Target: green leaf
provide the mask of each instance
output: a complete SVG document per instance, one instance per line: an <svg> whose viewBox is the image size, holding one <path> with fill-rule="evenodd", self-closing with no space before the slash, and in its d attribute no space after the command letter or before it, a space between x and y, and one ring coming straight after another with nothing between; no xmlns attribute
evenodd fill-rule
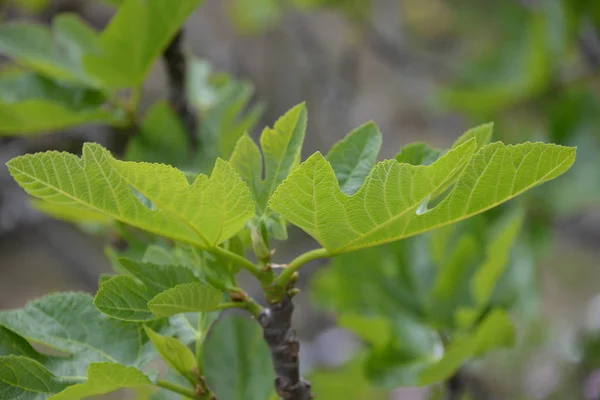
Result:
<svg viewBox="0 0 600 400"><path fill-rule="evenodd" d="M454 317L456 310L462 306L470 305L471 299L469 295L469 290L468 283L471 278L475 266L481 255L479 249L480 245L473 234L469 233L461 235L457 238L455 243L450 246L449 252L437 267L439 271L437 275L436 280L429 294L429 314L438 325L444 327L453 325Z"/></svg>
<svg viewBox="0 0 600 400"><path fill-rule="evenodd" d="M417 320L400 315L388 319L392 330L392 340L385 346L374 347L368 355L365 364L365 374L369 380L378 386L391 389L401 386L415 386L419 384L420 375L423 370L439 360L443 352L443 346L438 333L433 329Z"/></svg>
<svg viewBox="0 0 600 400"><path fill-rule="evenodd" d="M196 360L194 355L190 350L190 349L177 339L160 335L147 326L145 328L146 333L158 351L169 366L180 373L193 383L195 384L199 382L197 375L194 371L196 368Z"/></svg>
<svg viewBox="0 0 600 400"><path fill-rule="evenodd" d="M50 397L49 400L78 400L97 395L108 393L123 388L131 388L140 386L151 385L150 379L139 370L133 367L128 367L121 364L104 362L106 363L95 363L91 364L87 372L88 378L86 382L70 386L63 391Z"/></svg>
<svg viewBox="0 0 600 400"><path fill-rule="evenodd" d="M125 0L108 26L100 36L101 53L87 55L84 59L84 64L87 71L102 81L104 85L114 88L140 87L144 81L154 63L192 12L201 4L204 0L181 0L174 3L161 0Z"/></svg>
<svg viewBox="0 0 600 400"><path fill-rule="evenodd" d="M306 131L307 117L305 104L301 103L290 110L276 122L273 128L265 128L260 139L261 147L263 152L265 167L265 178L263 184L263 189L261 198L258 202L259 206L266 207L267 201L277 187L292 171L296 166L299 159Z"/></svg>
<svg viewBox="0 0 600 400"><path fill-rule="evenodd" d="M339 318L338 324L342 327L346 328L358 335L359 337L375 347L382 347L386 345L391 341L393 332L390 321L387 318L378 316L370 316L368 317L356 314L346 313Z"/></svg>
<svg viewBox="0 0 600 400"><path fill-rule="evenodd" d="M436 161L443 153L441 150L431 148L426 143L417 142L406 145L402 148L395 158L400 163L405 163L413 165L429 165Z"/></svg>
<svg viewBox="0 0 600 400"><path fill-rule="evenodd" d="M214 326L205 342L204 357L207 384L215 393L217 397L230 400L266 400L272 392L274 378L272 368L272 364L269 350L263 338L262 330L256 321L236 315L227 315Z"/></svg>
<svg viewBox="0 0 600 400"><path fill-rule="evenodd" d="M509 265L509 259L513 248L519 235L523 223L524 215L523 210L518 210L517 212L513 212L502 220L494 238L486 247L486 258L483 263L479 267L470 281L470 291L474 300L474 308L470 308L459 310L457 317L462 326L469 326L474 323L481 313L488 306L498 282L506 270Z"/></svg>
<svg viewBox="0 0 600 400"><path fill-rule="evenodd" d="M465 335L461 337L453 338L452 342L447 349L442 359L422 372L420 382L421 385L428 385L442 381L453 375L466 361L487 351L501 347L513 346L515 333L510 318L506 312L501 310L493 310L483 321L472 335Z"/></svg>
<svg viewBox="0 0 600 400"><path fill-rule="evenodd" d="M373 386L365 377L363 369L364 357L359 356L340 368L329 370L318 370L310 374L310 381L312 385L312 391L319 398L331 400L384 400L389 398L389 395L384 391Z"/></svg>
<svg viewBox="0 0 600 400"><path fill-rule="evenodd" d="M0 28L0 52L14 59L18 62L40 73L57 79L97 86L98 82L84 70L82 60L85 55L99 51L99 40L96 32L90 27L78 16L74 14L67 13L58 15L53 22L52 32L41 25L21 23L6 24Z"/></svg>
<svg viewBox="0 0 600 400"><path fill-rule="evenodd" d="M119 112L108 109L104 106L105 96L99 91L71 84L62 84L34 73L28 72L20 72L0 75L0 119L3 123L0 127L0 135L11 134L22 134L33 135L86 123L99 122L111 124L121 124L122 118ZM30 118L33 114L37 118Z"/></svg>
<svg viewBox="0 0 600 400"><path fill-rule="evenodd" d="M61 376L82 376L91 362L111 362L140 367L145 365L156 355L140 325L107 318L96 309L90 296L82 293L60 293L33 300L22 309L0 311L0 324L26 339L58 350L70 354L68 361L61 364L59 369L53 369L54 373Z"/></svg>
<svg viewBox="0 0 600 400"><path fill-rule="evenodd" d="M158 163L163 163L175 166L180 166L184 165L188 162L189 154L189 143L186 131L181 121L171 108L168 103L162 101L154 104L147 112L141 126L140 132L129 140L124 158L129 161L142 161Z"/></svg>
<svg viewBox="0 0 600 400"><path fill-rule="evenodd" d="M236 143L243 134L252 130L260 118L264 110L264 105L259 102L249 107L254 91L252 84L248 82L234 79L226 74L213 74L209 65L205 62L190 56L188 67L188 80L186 85L189 102L197 106L200 110L200 128L198 134L200 146L191 167L205 173L211 170L217 157L228 159L231 155Z"/></svg>
<svg viewBox="0 0 600 400"><path fill-rule="evenodd" d="M187 283L200 282L194 271L187 267L178 265L160 265L140 262L124 259L119 259L120 266L132 276L115 276L102 284L94 300L96 307L104 313L114 318L130 321L149 321L157 318L148 307L148 303L158 295L181 284Z"/></svg>
<svg viewBox="0 0 600 400"><path fill-rule="evenodd" d="M152 299L148 304L149 309L158 317L166 317L180 313L191 312L206 312L216 310L221 300L223 295L220 291L209 285L196 282L178 285L159 294Z"/></svg>
<svg viewBox="0 0 600 400"><path fill-rule="evenodd" d="M251 4L242 0L234 0L229 2L227 7L230 17L233 21L237 29L243 33L248 34L255 34L263 31L273 26L279 22L282 17L282 7L277 0L262 0L256 1Z"/></svg>
<svg viewBox="0 0 600 400"><path fill-rule="evenodd" d="M474 154L477 144L473 138L447 153L430 166L413 166L390 160L377 164L359 191L351 197L344 194L339 188L335 174L330 165L320 153L316 153L298 167L279 187L270 200L270 206L287 220L301 228L313 237L333 255L398 240L462 220L496 206L539 184L552 179L567 171L575 160L575 149L556 145L537 143L528 143L512 146L507 146L499 142L487 145ZM453 183L453 189L433 209L427 209L427 204L445 192Z"/></svg>
<svg viewBox="0 0 600 400"><path fill-rule="evenodd" d="M0 356L0 393L5 400L43 400L48 399L50 395L57 393L67 388L72 382L66 381L56 376L49 371L40 363L32 359L21 356L8 355L10 356Z"/></svg>
<svg viewBox="0 0 600 400"><path fill-rule="evenodd" d="M51 203L43 200L33 199L31 202L32 207L40 211L57 219L73 223L88 223L104 225L108 225L114 220L104 214L88 209L75 208L56 203Z"/></svg>
<svg viewBox="0 0 600 400"><path fill-rule="evenodd" d="M255 199L259 199L261 187L262 163L262 159L260 151L258 147L248 134L244 134L238 141L230 159L231 164L246 182L254 195Z"/></svg>
<svg viewBox="0 0 600 400"><path fill-rule="evenodd" d="M341 190L348 195L352 195L357 192L373 167L376 161L381 146L382 136L377 126L371 122L360 127L348 134L345 138L334 145L326 157L335 173Z"/></svg>
<svg viewBox="0 0 600 400"><path fill-rule="evenodd" d="M254 206L249 190L233 168L226 161L218 160L210 179L200 174L191 186L184 173L167 165L117 161L100 144L84 144L82 159L68 153L49 152L17 157L8 162L10 172L20 185L31 195L48 201L96 211L128 224L159 235L209 248L214 247L237 233L253 215ZM152 202L141 202L139 192Z"/></svg>
<svg viewBox="0 0 600 400"><path fill-rule="evenodd" d="M486 123L470 129L462 135L453 143L452 148L457 147L475 137L477 144L477 150L487 145L491 142L493 131L493 123Z"/></svg>
<svg viewBox="0 0 600 400"><path fill-rule="evenodd" d="M132 278L127 276L116 276L104 282L101 286L93 302L101 312L114 318L127 321L149 321L157 318L148 307L148 303L157 293L149 289Z"/></svg>

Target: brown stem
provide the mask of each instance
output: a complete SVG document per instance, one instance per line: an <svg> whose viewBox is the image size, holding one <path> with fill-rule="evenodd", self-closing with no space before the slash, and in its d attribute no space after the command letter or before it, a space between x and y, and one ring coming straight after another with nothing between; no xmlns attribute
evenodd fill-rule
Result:
<svg viewBox="0 0 600 400"><path fill-rule="evenodd" d="M310 383L300 378L299 359L299 342L291 326L291 322L294 306L290 296L286 295L282 301L270 305L259 315L258 320L263 329L263 335L271 351L273 364L275 372L275 387L278 395L284 400L309 400L313 398Z"/></svg>
<svg viewBox="0 0 600 400"><path fill-rule="evenodd" d="M171 105L175 111L180 117L188 134L192 147L197 148L199 144L197 133L197 121L196 117L187 101L186 88L187 65L185 55L182 47L183 29L180 29L169 45L164 51L163 56L167 72L169 85L169 100Z"/></svg>

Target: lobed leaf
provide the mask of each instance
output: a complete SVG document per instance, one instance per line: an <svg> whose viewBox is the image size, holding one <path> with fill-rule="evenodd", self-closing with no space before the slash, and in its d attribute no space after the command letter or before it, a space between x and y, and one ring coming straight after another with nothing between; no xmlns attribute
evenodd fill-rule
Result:
<svg viewBox="0 0 600 400"><path fill-rule="evenodd" d="M316 153L298 167L280 186L270 200L270 206L285 218L311 235L333 255L406 238L442 226L459 221L498 205L537 185L557 177L568 170L575 161L575 149L551 144L531 143L509 146L499 142L485 146L475 153L477 146L476 139L471 138L448 152L430 166L414 166L389 160L376 165L359 191L352 196L345 195L340 189L331 166L320 153ZM433 209L427 209L428 202L435 200L453 184L451 191Z"/></svg>
<svg viewBox="0 0 600 400"><path fill-rule="evenodd" d="M261 179L262 173L260 153L255 143L246 135L240 138L231 156L231 162L249 184L252 189L258 205L259 215L266 212L267 201L275 189L291 172L297 166L306 130L307 117L305 103L296 106L290 110L276 122L273 128L264 128L260 141L264 159L264 180Z"/></svg>
<svg viewBox="0 0 600 400"><path fill-rule="evenodd" d="M211 176L199 175L191 186L184 173L167 165L117 161L100 144L84 144L83 156L79 158L69 153L47 152L21 156L11 160L7 164L12 175L29 194L47 201L75 207L84 207L153 233L207 248L215 247L238 232L252 216L254 206L248 188L230 165L219 159Z"/></svg>

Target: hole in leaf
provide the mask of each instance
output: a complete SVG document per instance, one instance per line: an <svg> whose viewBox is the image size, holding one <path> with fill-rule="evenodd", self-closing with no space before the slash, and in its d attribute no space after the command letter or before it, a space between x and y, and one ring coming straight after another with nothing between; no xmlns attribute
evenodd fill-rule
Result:
<svg viewBox="0 0 600 400"><path fill-rule="evenodd" d="M157 209L154 203L148 198L132 186L131 185L129 186L133 193L143 205L153 211Z"/></svg>

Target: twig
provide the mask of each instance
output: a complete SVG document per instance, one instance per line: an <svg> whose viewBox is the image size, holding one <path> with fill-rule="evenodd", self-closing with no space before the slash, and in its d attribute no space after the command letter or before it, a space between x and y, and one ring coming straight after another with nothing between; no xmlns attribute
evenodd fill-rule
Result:
<svg viewBox="0 0 600 400"><path fill-rule="evenodd" d="M290 296L286 296L282 301L272 304L263 311L257 319L263 329L263 336L271 351L272 359L276 377L275 380L275 386L277 394L284 400L311 400L313 397L311 393L311 385L300 377L299 360L299 353L300 345L294 331L291 327L291 323L294 307Z"/></svg>
<svg viewBox="0 0 600 400"><path fill-rule="evenodd" d="M446 395L445 400L460 400L465 392L466 387L466 383L463 377L462 371L459 370L451 377L446 381Z"/></svg>
<svg viewBox="0 0 600 400"><path fill-rule="evenodd" d="M187 68L186 59L182 47L183 29L180 29L169 45L164 51L163 56L167 72L169 84L169 98L171 106L180 117L188 134L192 147L196 148L200 145L197 133L197 119L190 106L187 100L185 84L186 84Z"/></svg>

